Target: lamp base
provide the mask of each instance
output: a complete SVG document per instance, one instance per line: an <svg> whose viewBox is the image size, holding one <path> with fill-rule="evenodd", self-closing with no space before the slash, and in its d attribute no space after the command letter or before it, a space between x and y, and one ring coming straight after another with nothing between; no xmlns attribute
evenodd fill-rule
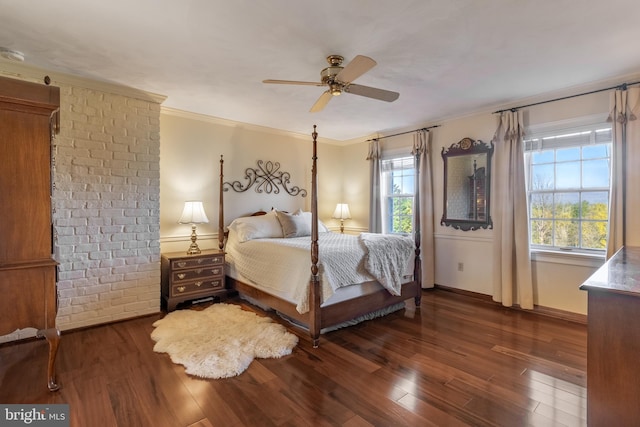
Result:
<svg viewBox="0 0 640 427"><path fill-rule="evenodd" d="M340 231L343 235L344 231L344 221L345 220L341 219L340 226Z"/></svg>
<svg viewBox="0 0 640 427"><path fill-rule="evenodd" d="M196 226L194 223L192 226L191 240L191 244L187 252L188 255L191 255L200 254L201 252L196 242L197 241Z"/></svg>
<svg viewBox="0 0 640 427"><path fill-rule="evenodd" d="M191 244L187 252L188 255L192 255L199 254L202 253L197 244Z"/></svg>

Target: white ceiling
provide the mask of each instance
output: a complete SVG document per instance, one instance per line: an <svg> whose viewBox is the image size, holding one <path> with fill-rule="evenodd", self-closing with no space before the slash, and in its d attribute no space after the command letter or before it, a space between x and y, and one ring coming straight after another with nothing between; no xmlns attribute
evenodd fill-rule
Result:
<svg viewBox="0 0 640 427"><path fill-rule="evenodd" d="M105 1L69 0L0 0L0 46L24 52L26 65L124 85L167 96L163 106L283 130L307 134L316 123L321 137L342 140L422 126L446 118L580 85L640 72L640 1L634 0L327 0L316 2L301 0L113 0ZM325 56L332 54L343 55L346 63L359 54L373 58L379 64L357 80L358 84L400 92L400 98L391 104L347 93L333 99L321 113L308 112L324 89L312 86L265 85L263 79L320 81L320 70L326 66Z"/></svg>

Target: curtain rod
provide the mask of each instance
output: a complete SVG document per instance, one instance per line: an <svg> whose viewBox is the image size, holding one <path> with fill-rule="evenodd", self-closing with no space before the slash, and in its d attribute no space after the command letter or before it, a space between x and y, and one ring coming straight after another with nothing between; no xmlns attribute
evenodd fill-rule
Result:
<svg viewBox="0 0 640 427"><path fill-rule="evenodd" d="M507 111L511 111L513 112L523 108L554 102L582 96L616 89L626 90L628 85L629 86L640 84L640 81L636 82L630 83L624 83L614 86L582 93L558 98L524 105L518 107L508 108L496 111L493 114L501 113Z"/></svg>
<svg viewBox="0 0 640 427"><path fill-rule="evenodd" d="M440 125L435 125L427 127L399 133L390 135L383 136L376 138L369 139L364 142L367 142L387 138L398 136L414 132L422 131L426 131L435 128L440 127Z"/></svg>

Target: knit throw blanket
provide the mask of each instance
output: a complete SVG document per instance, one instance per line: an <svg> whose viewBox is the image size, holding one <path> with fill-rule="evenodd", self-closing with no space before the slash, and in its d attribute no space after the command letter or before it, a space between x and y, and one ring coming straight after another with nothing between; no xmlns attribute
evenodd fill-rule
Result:
<svg viewBox="0 0 640 427"><path fill-rule="evenodd" d="M367 254L365 258L365 269L382 284L388 291L394 295L400 295L401 291L402 277L415 245L409 236L386 234L363 233L359 235L361 241L367 249Z"/></svg>

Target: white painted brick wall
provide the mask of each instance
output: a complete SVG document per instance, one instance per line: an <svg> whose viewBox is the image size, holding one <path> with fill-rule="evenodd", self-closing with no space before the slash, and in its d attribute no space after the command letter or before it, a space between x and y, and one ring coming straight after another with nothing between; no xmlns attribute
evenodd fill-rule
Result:
<svg viewBox="0 0 640 427"><path fill-rule="evenodd" d="M116 93L88 88L72 83L53 83L61 88L61 130L54 143L54 164L53 218L56 237L55 256L60 263L58 282L59 305L57 327L64 330L94 325L154 313L160 311L160 288L159 199L160 101L142 100L125 89ZM0 337L0 343L35 336L35 329L28 328ZM24 79L40 82L40 77Z"/></svg>
<svg viewBox="0 0 640 427"><path fill-rule="evenodd" d="M61 130L55 141L55 157L53 203L57 258L59 262L59 307L57 325L63 330L98 324L158 312L160 305L159 187L160 107L158 103L77 87L61 87Z"/></svg>

